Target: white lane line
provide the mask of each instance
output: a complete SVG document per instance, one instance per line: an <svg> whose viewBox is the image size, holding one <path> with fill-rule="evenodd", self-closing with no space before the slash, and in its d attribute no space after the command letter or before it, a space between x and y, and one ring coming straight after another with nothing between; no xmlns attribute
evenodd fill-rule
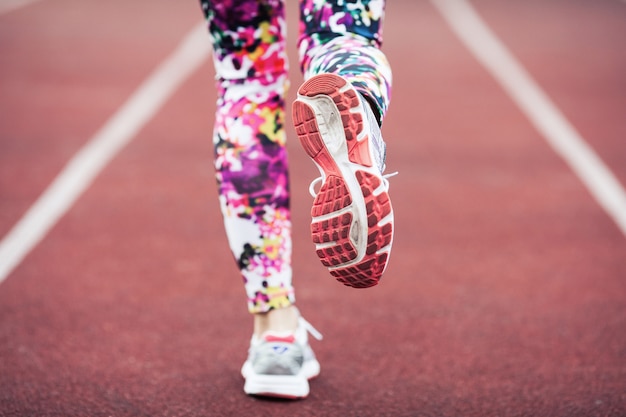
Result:
<svg viewBox="0 0 626 417"><path fill-rule="evenodd" d="M44 237L60 218L64 215L104 168L124 146L128 144L139 131L158 111L167 100L191 74L199 68L207 57L210 50L210 43L204 22L192 30L181 42L175 51L146 79L126 102L105 124L77 153L67 164L62 171L38 199L0 242L0 282L4 281L13 270L23 259Z"/></svg>
<svg viewBox="0 0 626 417"><path fill-rule="evenodd" d="M4 14L9 12L36 2L41 0L0 0L0 14Z"/></svg>
<svg viewBox="0 0 626 417"><path fill-rule="evenodd" d="M615 222L624 235L626 235L626 193L619 181L537 84L522 66L490 30L470 4L465 0L431 0L453 30L466 46L499 83L517 104L552 147L569 165L600 205Z"/></svg>

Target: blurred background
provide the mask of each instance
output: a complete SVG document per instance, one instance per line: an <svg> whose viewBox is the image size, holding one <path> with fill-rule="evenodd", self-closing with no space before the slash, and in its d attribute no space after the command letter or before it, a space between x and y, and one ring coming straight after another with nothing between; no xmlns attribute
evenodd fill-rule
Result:
<svg viewBox="0 0 626 417"><path fill-rule="evenodd" d="M626 180L626 2L619 0L433 1L389 0L383 47L395 71L392 104L382 129L388 145L388 171L399 171L390 188L396 219L396 233L390 265L379 287L358 291L335 283L317 259L309 236L310 182L318 173L295 139L289 142L294 233L294 269L299 309L326 337L313 345L322 365L322 375L311 383L311 397L298 402L265 401L244 396L239 369L244 360L252 327L240 278L225 240L213 173L211 135L216 96L207 38L188 35L202 25L202 12L197 1L0 0L0 232L5 266L19 245L7 238L69 162L123 114L122 126L136 128L46 229L34 222L26 229L42 233L0 279L0 416L227 416L231 415L354 416L626 416L626 241L618 213L609 213L586 184L507 89L466 44L476 31L464 11L471 10L526 74L618 182L607 194L619 203ZM166 94L156 82L161 98L145 95L149 115L128 111L128 104L185 39L198 51L197 64L177 58L171 68L188 68ZM296 52L298 10L296 1L287 2L291 67L290 103L301 81ZM47 204L32 219L45 219L56 208ZM470 29L465 38L456 31L466 23Z"/></svg>

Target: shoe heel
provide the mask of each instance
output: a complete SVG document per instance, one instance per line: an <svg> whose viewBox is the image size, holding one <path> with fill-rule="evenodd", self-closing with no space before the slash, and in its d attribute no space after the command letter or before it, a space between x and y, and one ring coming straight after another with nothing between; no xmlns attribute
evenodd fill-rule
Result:
<svg viewBox="0 0 626 417"><path fill-rule="evenodd" d="M311 78L301 85L298 92L301 96L314 97L321 94L332 96L337 94L338 91L347 85L347 81L341 77L333 74L321 74Z"/></svg>

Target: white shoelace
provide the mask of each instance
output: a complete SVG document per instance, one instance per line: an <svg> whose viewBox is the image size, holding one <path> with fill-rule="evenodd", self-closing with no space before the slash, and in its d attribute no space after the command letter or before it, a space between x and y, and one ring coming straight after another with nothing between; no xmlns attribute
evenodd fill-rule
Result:
<svg viewBox="0 0 626 417"><path fill-rule="evenodd" d="M320 341L323 339L323 335L305 319L301 316L299 318L299 324L303 326L314 338Z"/></svg>

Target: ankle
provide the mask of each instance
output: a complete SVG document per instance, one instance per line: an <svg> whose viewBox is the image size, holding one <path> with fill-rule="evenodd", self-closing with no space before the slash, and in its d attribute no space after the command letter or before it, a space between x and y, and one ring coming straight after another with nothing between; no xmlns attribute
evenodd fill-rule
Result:
<svg viewBox="0 0 626 417"><path fill-rule="evenodd" d="M254 315L254 335L259 337L264 333L268 331L285 332L295 332L298 325L299 312L295 306L293 305L283 308L273 309L266 313L258 313Z"/></svg>

